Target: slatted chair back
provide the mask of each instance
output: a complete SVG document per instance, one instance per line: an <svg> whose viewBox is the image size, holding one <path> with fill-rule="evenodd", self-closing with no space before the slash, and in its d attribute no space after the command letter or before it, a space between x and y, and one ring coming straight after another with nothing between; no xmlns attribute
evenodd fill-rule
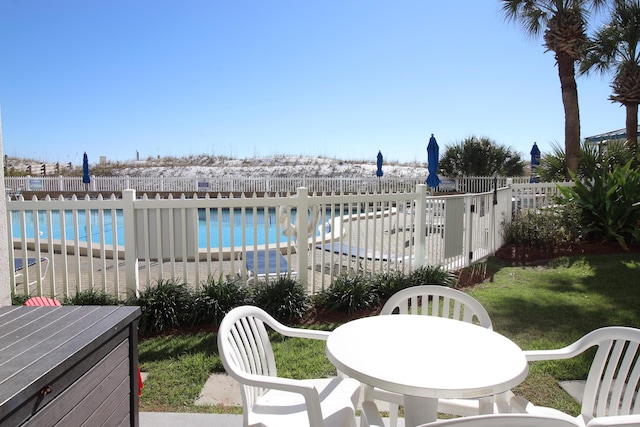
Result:
<svg viewBox="0 0 640 427"><path fill-rule="evenodd" d="M596 337L603 334L588 376L583 399L583 414L592 414L597 417L604 416L636 414L640 413L640 403L637 399L638 388L640 387L640 365L639 361L640 329L607 328L607 330L597 333Z"/></svg>
<svg viewBox="0 0 640 427"><path fill-rule="evenodd" d="M252 306L243 306L232 309L224 318L218 330L218 350L226 372L240 383L243 401L243 426L253 425L287 427L355 427L355 408L358 402L361 384L356 380L342 377L309 379L301 380L277 377L276 363L269 337L270 330L285 336L323 340L328 338L330 332L324 331L289 327L280 323L262 309Z"/></svg>
<svg viewBox="0 0 640 427"><path fill-rule="evenodd" d="M237 317L229 329L222 332L227 343L224 347L224 355L229 364L233 365L233 370L239 370L248 374L266 376L277 377L277 369L271 343L265 325L265 319L257 313L251 314L247 313ZM257 398L263 394L265 387L251 386L245 382L242 386L243 404L247 407L251 407Z"/></svg>
<svg viewBox="0 0 640 427"><path fill-rule="evenodd" d="M590 348L597 347L587 378L583 395L581 415L588 420L594 417L601 417L636 414L640 414L640 402L637 398L640 381L640 329L616 326L597 329L587 334L569 346L555 350L537 350L525 351L528 361L566 359L571 358L583 353Z"/></svg>
<svg viewBox="0 0 640 427"><path fill-rule="evenodd" d="M476 324L492 330L492 323L489 315L485 308L475 299L466 293L440 285L423 285L406 288L391 296L384 305L380 314L418 314L449 318Z"/></svg>

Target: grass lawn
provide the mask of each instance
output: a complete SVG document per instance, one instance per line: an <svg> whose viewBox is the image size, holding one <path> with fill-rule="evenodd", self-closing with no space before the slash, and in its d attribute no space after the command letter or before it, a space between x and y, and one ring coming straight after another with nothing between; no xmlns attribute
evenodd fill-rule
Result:
<svg viewBox="0 0 640 427"><path fill-rule="evenodd" d="M488 263L494 274L492 281L475 286L466 291L481 302L489 313L496 331L510 338L524 349L550 349L565 346L592 330L603 326L620 325L640 328L640 253L559 258L544 265L528 267L506 266L493 258ZM211 412L241 412L241 408L215 407L203 407L192 404L210 373L224 371L217 353L215 333L202 333L168 336L142 341L139 346L141 369L150 374L146 381L140 409L146 411ZM579 413L579 405L559 388L558 381L585 378L590 363L585 357L576 360L532 363L529 376L514 392L526 397L536 404L551 406L572 414ZM324 355L324 343L313 340L289 339L276 341L274 345L280 375L298 378L322 376L335 374L335 370ZM321 329L331 329L338 325L317 325Z"/></svg>

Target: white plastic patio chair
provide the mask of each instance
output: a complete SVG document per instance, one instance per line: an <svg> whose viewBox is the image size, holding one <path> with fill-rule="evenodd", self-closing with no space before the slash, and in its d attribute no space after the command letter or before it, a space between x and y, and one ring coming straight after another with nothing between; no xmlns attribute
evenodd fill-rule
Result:
<svg viewBox="0 0 640 427"><path fill-rule="evenodd" d="M396 293L390 297L381 310L381 315L394 314L417 314L444 317L476 324L492 330L492 322L485 308L475 299L466 293L440 285L423 285L406 288Z"/></svg>
<svg viewBox="0 0 640 427"><path fill-rule="evenodd" d="M437 426L446 427L578 427L579 425L575 421L562 418L541 415L525 414L491 414L489 415L470 416L438 421L420 426L419 427ZM361 420L361 427L386 427L381 418L377 407L373 401L365 401L362 403Z"/></svg>
<svg viewBox="0 0 640 427"><path fill-rule="evenodd" d="M637 398L640 385L640 364L637 360L640 356L640 329L625 327L605 327L590 332L572 344L561 349L549 350L536 350L524 351L528 361L556 360L572 358L593 347L597 347L586 381L582 402L581 414L574 418L553 408L536 406L519 396L514 396L511 400L511 410L515 412L559 416L575 420L579 425L592 427L608 425L623 426L640 426L640 402Z"/></svg>
<svg viewBox="0 0 640 427"><path fill-rule="evenodd" d="M218 347L221 359L227 373L241 384L241 391L243 403L243 426L282 427L286 426L297 427L355 427L355 408L359 400L360 384L357 380L347 378L331 378L300 380L278 377L275 359L269 339L267 326L284 336L326 340L330 332L287 327L280 323L262 309L252 306L242 306L232 310L223 318L218 333Z"/></svg>
<svg viewBox="0 0 640 427"><path fill-rule="evenodd" d="M429 315L439 317L444 317L476 324L487 329L492 329L492 323L489 315L486 310L477 300L465 293L454 289L439 285L423 285L406 288L392 295L381 310L381 315L400 314ZM466 416L479 414L480 402L476 399L440 399L438 403L438 411L455 415ZM373 399L389 403L390 427L397 427L398 406L403 404L403 395L381 389L364 386L365 398L369 398L373 391ZM512 395L506 395L500 400L504 401L504 407L508 406L507 400Z"/></svg>

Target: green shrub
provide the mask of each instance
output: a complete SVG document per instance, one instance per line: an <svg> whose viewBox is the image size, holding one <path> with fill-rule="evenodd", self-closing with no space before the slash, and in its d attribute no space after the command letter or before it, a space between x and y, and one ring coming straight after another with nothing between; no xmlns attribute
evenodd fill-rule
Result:
<svg viewBox="0 0 640 427"><path fill-rule="evenodd" d="M140 305L142 314L139 320L139 330L142 335L154 334L164 332L176 327L188 325L192 317L193 296L186 284L179 282L179 279L174 279L164 280L162 279L157 281L156 286L148 286L137 298L133 297L128 301L129 305Z"/></svg>
<svg viewBox="0 0 640 427"><path fill-rule="evenodd" d="M75 293L72 297L67 296L63 299L62 304L67 305L100 305L104 306L115 305L121 305L125 303L114 296L103 291L98 291L91 289Z"/></svg>
<svg viewBox="0 0 640 427"><path fill-rule="evenodd" d="M536 210L530 209L517 212L512 216L511 220L502 222L502 234L506 244L525 245L540 249L549 248L555 245L578 242L582 237L582 229L579 211L575 203L563 201L564 204L559 204L552 207Z"/></svg>
<svg viewBox="0 0 640 427"><path fill-rule="evenodd" d="M632 162L628 162L623 166L616 166L609 171L604 171L600 174L595 174L592 179L584 182L574 178L575 187L560 187L559 189L564 197L578 206L582 225L590 237L617 241L622 247L627 248L627 243L640 240L639 224L640 220L640 206L633 205L640 200L640 172L632 167Z"/></svg>
<svg viewBox="0 0 640 427"><path fill-rule="evenodd" d="M349 276L347 273L339 276L335 279L330 287L319 293L317 300L318 304L331 310L342 311L351 314L359 311L376 307L379 303L379 298L373 288L372 283L368 278L362 275Z"/></svg>
<svg viewBox="0 0 640 427"><path fill-rule="evenodd" d="M412 286L436 284L454 288L457 286L457 278L455 274L447 271L441 266L422 266L409 273L408 280Z"/></svg>
<svg viewBox="0 0 640 427"><path fill-rule="evenodd" d="M579 168L578 175L579 179L585 180L592 179L594 175L603 169L607 170L611 170L618 165L623 165L632 160L633 156L630 150L625 146L624 142L610 141L607 145L606 150L601 150L596 146L584 143L582 144L579 155ZM551 148L550 152L542 156L541 163L536 170L542 182L564 181L566 174L566 158L563 146L551 142Z"/></svg>
<svg viewBox="0 0 640 427"><path fill-rule="evenodd" d="M12 291L11 297L12 305L15 306L21 306L31 297L28 295L20 294L16 294Z"/></svg>
<svg viewBox="0 0 640 427"><path fill-rule="evenodd" d="M219 325L223 318L229 311L235 307L250 303L250 293L248 289L240 280L236 279L226 280L221 276L216 280L213 276L209 276L203 283L199 291L194 294L193 309L191 323L196 324L206 324Z"/></svg>
<svg viewBox="0 0 640 427"><path fill-rule="evenodd" d="M279 321L286 322L302 318L305 314L309 305L307 292L304 286L288 275L281 275L276 280L264 281L259 281L256 285L253 296L254 304L266 311Z"/></svg>
<svg viewBox="0 0 640 427"><path fill-rule="evenodd" d="M405 288L412 286L412 283L409 277L400 271L390 271L388 272L382 272L378 273L371 278L372 282L372 291L376 293L380 301L385 301L392 295Z"/></svg>

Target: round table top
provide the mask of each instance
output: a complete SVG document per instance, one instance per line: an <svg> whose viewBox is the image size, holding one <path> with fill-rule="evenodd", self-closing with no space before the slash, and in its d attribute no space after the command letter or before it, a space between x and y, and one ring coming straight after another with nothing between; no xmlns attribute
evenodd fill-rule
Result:
<svg viewBox="0 0 640 427"><path fill-rule="evenodd" d="M369 385L408 395L435 398L471 398L493 395L509 390L523 381L528 374L528 365L522 350L509 339L488 329L465 322L432 316L414 315L381 315L354 320L339 327L330 334L326 344L326 353L329 359L340 371Z"/></svg>

